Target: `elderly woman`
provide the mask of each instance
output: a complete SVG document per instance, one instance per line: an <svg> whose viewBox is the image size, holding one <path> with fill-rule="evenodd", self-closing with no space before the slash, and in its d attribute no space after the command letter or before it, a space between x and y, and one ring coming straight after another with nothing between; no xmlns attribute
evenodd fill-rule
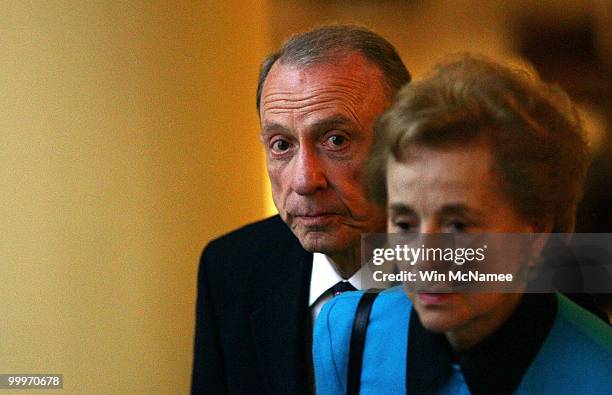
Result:
<svg viewBox="0 0 612 395"><path fill-rule="evenodd" d="M577 117L566 95L525 72L517 71L475 56L465 55L438 67L431 77L404 87L392 107L381 117L376 130L376 139L367 168L371 195L388 210L388 232L393 233L526 233L571 232L588 162L587 148ZM373 394L602 394L612 392L612 330L605 323L560 294L492 293L411 293L398 286L382 292L373 303L361 356L357 363L349 362L349 350L357 344L350 341L355 313L364 292L350 292L335 298L324 307L315 325L314 348L317 394L325 395L352 393ZM352 377L358 377L347 384L350 364Z"/></svg>

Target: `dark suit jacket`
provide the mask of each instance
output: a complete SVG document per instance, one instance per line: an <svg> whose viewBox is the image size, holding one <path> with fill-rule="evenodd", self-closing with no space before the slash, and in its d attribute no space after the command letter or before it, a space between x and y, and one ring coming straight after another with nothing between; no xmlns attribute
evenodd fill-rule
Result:
<svg viewBox="0 0 612 395"><path fill-rule="evenodd" d="M204 249L199 269L192 393L216 395L221 394L305 394L312 392L312 360L311 356L312 326L308 298L313 255L304 250L297 239L278 215L270 218L244 227L213 241Z"/></svg>

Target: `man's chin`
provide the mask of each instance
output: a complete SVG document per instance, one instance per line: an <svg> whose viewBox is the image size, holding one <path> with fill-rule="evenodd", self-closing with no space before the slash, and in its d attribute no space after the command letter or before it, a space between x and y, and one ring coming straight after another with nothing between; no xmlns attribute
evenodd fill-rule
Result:
<svg viewBox="0 0 612 395"><path fill-rule="evenodd" d="M329 233L323 232L309 232L302 235L298 235L298 238L304 249L310 252L316 252L331 255L344 251L350 247L350 243L346 242L339 238Z"/></svg>

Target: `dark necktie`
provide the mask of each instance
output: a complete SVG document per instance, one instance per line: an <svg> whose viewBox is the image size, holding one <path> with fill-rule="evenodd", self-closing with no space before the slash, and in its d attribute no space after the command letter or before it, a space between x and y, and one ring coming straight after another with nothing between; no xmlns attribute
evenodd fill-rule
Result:
<svg viewBox="0 0 612 395"><path fill-rule="evenodd" d="M334 297L343 293L343 292L352 291L356 290L356 288L350 284L347 280L344 280L339 282L332 287L330 289L331 292L333 297Z"/></svg>

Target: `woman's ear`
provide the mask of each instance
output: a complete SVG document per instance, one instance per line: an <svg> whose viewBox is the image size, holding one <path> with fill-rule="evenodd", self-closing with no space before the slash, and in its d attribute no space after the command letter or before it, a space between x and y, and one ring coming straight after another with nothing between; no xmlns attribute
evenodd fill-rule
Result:
<svg viewBox="0 0 612 395"><path fill-rule="evenodd" d="M546 221L544 225L541 228L541 230L539 230L539 233L547 233L545 234L551 233L554 227L554 222L551 218L550 220Z"/></svg>
<svg viewBox="0 0 612 395"><path fill-rule="evenodd" d="M530 266L537 266L542 261L541 257L544 249L550 238L550 232L543 233L534 233L532 241L528 253L529 253L529 257L527 265Z"/></svg>
<svg viewBox="0 0 612 395"><path fill-rule="evenodd" d="M551 220L546 220L546 221L537 225L532 225L531 230L533 233L533 239L530 248L528 252L529 253L528 266L536 266L542 261L541 256L544 249L550 238L550 235L554 226L553 221Z"/></svg>

